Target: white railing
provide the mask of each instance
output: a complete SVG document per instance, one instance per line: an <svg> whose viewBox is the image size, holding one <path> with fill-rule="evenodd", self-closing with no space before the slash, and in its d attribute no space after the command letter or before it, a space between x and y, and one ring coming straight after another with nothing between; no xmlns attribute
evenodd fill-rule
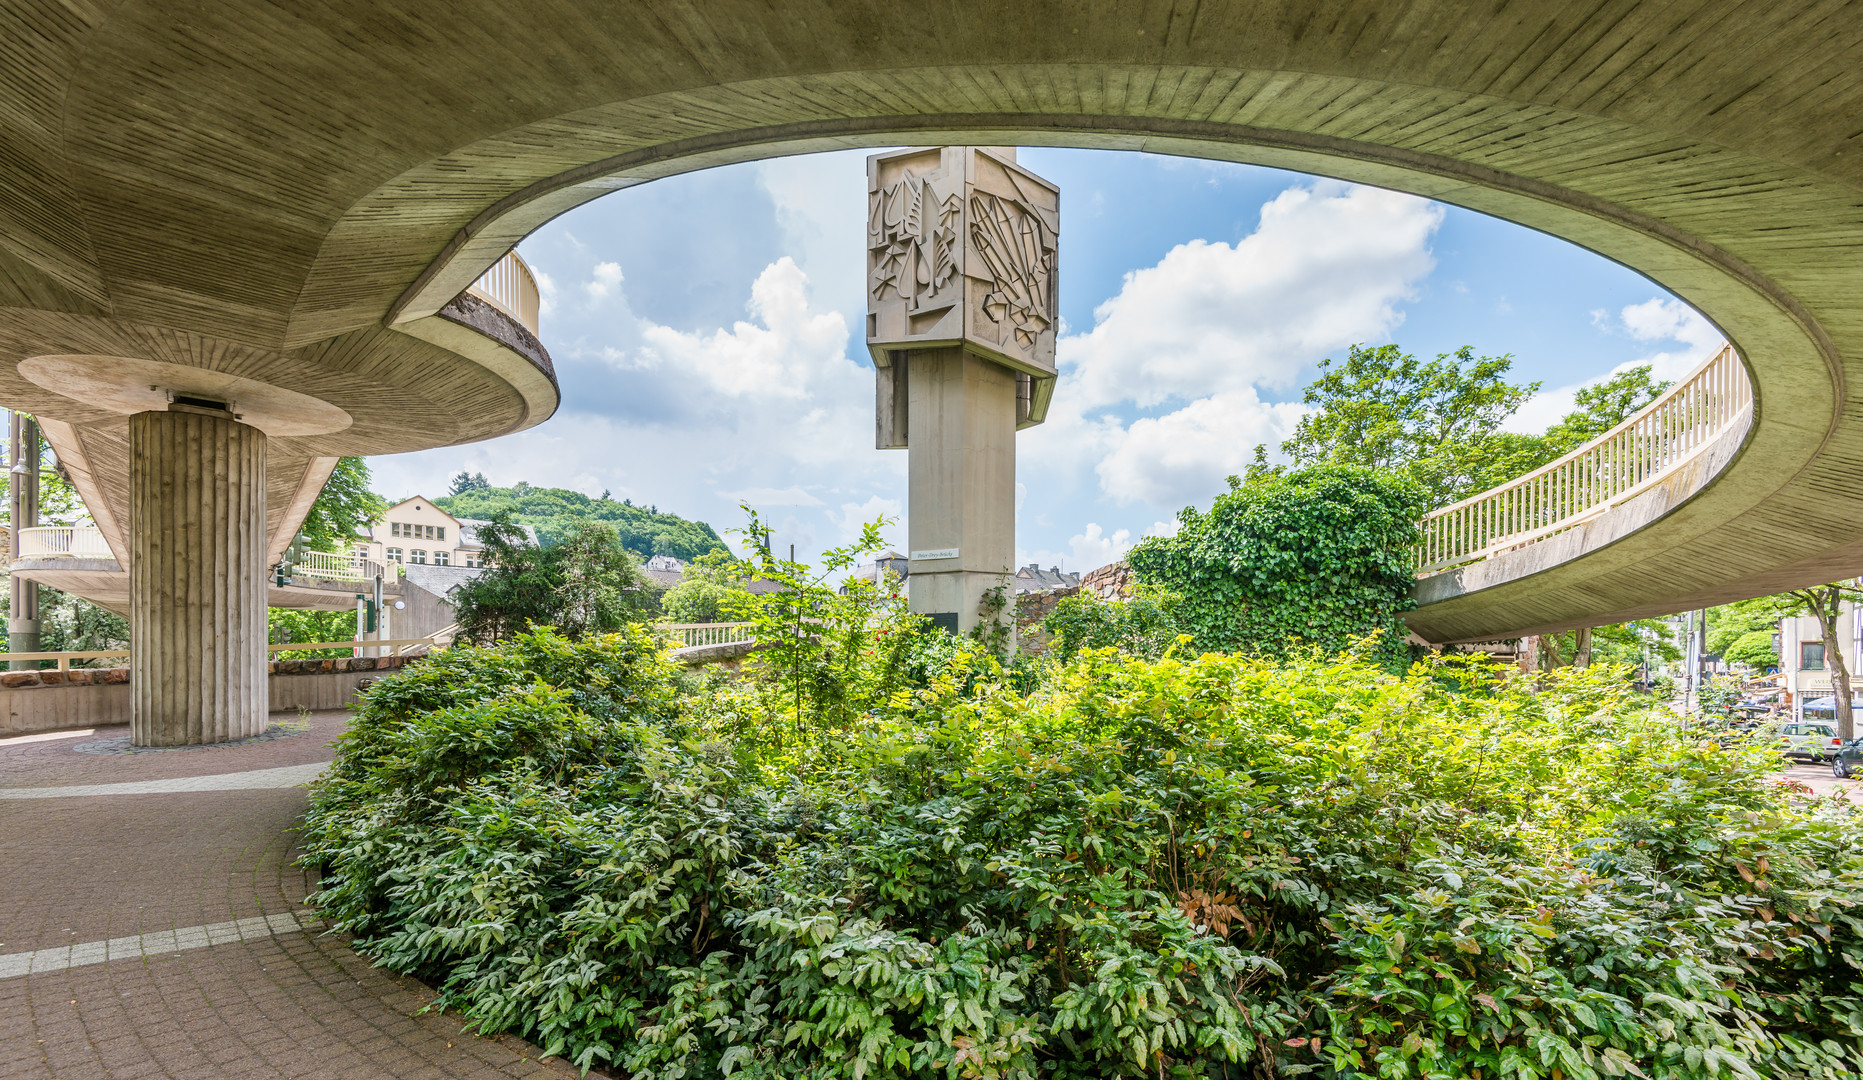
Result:
<svg viewBox="0 0 1863 1080"><path fill-rule="evenodd" d="M1424 516L1418 558L1419 577L1465 565L1573 528L1646 491L1689 462L1727 432L1751 424L1753 396L1751 383L1740 357L1726 344L1718 353L1644 409L1604 435L1533 472Z"/></svg>
<svg viewBox="0 0 1863 1080"><path fill-rule="evenodd" d="M36 558L59 557L97 559L111 559L115 557L99 530L93 527L77 526L73 527L38 527L22 529L19 533L20 558Z"/></svg>
<svg viewBox="0 0 1863 1080"><path fill-rule="evenodd" d="M389 577L383 564L356 556L314 551L301 552L296 560L290 562L291 577L346 582L372 581L377 575Z"/></svg>
<svg viewBox="0 0 1863 1080"><path fill-rule="evenodd" d="M533 273L514 250L505 255L466 291L493 303L536 335L539 331L540 295Z"/></svg>
<svg viewBox="0 0 1863 1080"><path fill-rule="evenodd" d="M655 624L655 628L667 633L682 647L728 644L749 642L753 640L751 633L753 623L723 623L677 624Z"/></svg>

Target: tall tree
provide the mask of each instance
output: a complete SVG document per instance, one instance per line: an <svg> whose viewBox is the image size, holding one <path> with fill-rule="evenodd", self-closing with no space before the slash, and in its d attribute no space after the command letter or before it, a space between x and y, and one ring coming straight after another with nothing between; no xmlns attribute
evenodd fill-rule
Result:
<svg viewBox="0 0 1863 1080"><path fill-rule="evenodd" d="M341 553L351 548L358 529L378 521L387 509L387 500L369 489L371 474L363 458L346 457L339 460L329 479L307 513L299 532L309 550Z"/></svg>
<svg viewBox="0 0 1863 1080"><path fill-rule="evenodd" d="M645 621L657 613L658 593L610 525L586 521L574 525L556 544L546 548L530 544L524 530L513 522L510 515L502 512L478 530L489 568L453 593L454 607L462 638L484 644L526 631L532 625L551 625L572 639L615 630L629 622Z"/></svg>
<svg viewBox="0 0 1863 1080"><path fill-rule="evenodd" d="M481 490L488 490L491 486L483 473L470 474L462 471L453 477L449 487L449 495L459 495L468 491Z"/></svg>
<svg viewBox="0 0 1863 1080"><path fill-rule="evenodd" d="M1855 738L1849 669L1837 626L1844 604L1855 605L1863 596L1854 579L1781 594L1786 614L1810 616L1818 621L1824 646L1825 661L1830 671L1838 737L1847 742Z"/></svg>
<svg viewBox="0 0 1863 1080"><path fill-rule="evenodd" d="M1344 362L1321 360L1321 376L1306 388L1304 403L1317 409L1303 418L1282 448L1297 467L1328 463L1403 472L1422 486L1432 507L1446 505L1489 485L1494 460L1506 454L1507 437L1499 426L1539 390L1539 383L1514 384L1507 380L1512 357L1476 357L1469 346L1425 362L1391 344L1374 348L1352 345Z"/></svg>

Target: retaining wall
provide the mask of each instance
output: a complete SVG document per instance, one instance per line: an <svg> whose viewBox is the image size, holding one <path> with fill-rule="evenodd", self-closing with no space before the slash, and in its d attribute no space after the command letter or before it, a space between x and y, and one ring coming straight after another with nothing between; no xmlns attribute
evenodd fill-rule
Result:
<svg viewBox="0 0 1863 1080"><path fill-rule="evenodd" d="M0 737L68 729L128 724L130 716L129 668L0 672ZM402 665L409 657L375 657L275 661L268 665L268 704L272 712L291 712L301 708L315 711L345 707L354 702L363 683Z"/></svg>

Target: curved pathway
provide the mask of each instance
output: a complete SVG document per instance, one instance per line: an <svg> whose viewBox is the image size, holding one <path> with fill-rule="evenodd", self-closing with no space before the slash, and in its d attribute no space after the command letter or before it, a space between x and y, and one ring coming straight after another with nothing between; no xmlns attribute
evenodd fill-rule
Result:
<svg viewBox="0 0 1863 1080"><path fill-rule="evenodd" d="M303 903L315 881L294 863L293 825L306 804L301 784L332 757L328 743L342 729L345 713L313 714L299 735L242 745L156 753L79 753L127 733L124 727L0 740L0 991L0 1078L306 1078L480 1078L578 1075L560 1061L539 1062L537 1049L517 1039L465 1036L456 1017L418 1013L433 997L423 985L373 968L336 937L322 933Z"/></svg>

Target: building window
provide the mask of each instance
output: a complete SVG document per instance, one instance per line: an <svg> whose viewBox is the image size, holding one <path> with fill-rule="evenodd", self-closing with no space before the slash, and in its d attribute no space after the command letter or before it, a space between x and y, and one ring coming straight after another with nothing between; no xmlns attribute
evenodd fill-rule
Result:
<svg viewBox="0 0 1863 1080"><path fill-rule="evenodd" d="M412 564L423 565L426 563L426 551L419 549L414 549L409 552L409 560Z"/></svg>
<svg viewBox="0 0 1863 1080"><path fill-rule="evenodd" d="M402 549L395 547L390 547L386 549L386 557L389 562L400 563L403 556Z"/></svg>
<svg viewBox="0 0 1863 1080"><path fill-rule="evenodd" d="M360 560L367 559L370 552L370 548L366 546L358 546L356 549L356 557Z"/></svg>
<svg viewBox="0 0 1863 1080"><path fill-rule="evenodd" d="M442 541L446 540L446 530L444 526L439 526L435 528L436 539Z"/></svg>
<svg viewBox="0 0 1863 1080"><path fill-rule="evenodd" d="M438 550L434 552L434 564L438 566L444 566L449 565L449 553L444 550Z"/></svg>
<svg viewBox="0 0 1863 1080"><path fill-rule="evenodd" d="M1825 666L1825 647L1823 642L1802 642L1800 646L1801 652L1801 670L1823 670Z"/></svg>
<svg viewBox="0 0 1863 1080"><path fill-rule="evenodd" d="M468 553L463 556L463 564L468 568L479 568L481 564L478 556L474 554Z"/></svg>

